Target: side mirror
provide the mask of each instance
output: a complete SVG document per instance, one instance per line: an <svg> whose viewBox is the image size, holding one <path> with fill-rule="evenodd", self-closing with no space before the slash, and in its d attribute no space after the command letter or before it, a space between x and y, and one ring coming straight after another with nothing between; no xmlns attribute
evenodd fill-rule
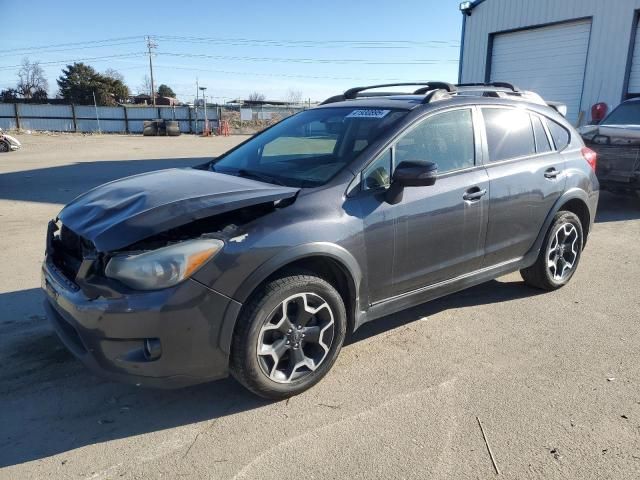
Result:
<svg viewBox="0 0 640 480"><path fill-rule="evenodd" d="M399 183L402 187L425 186L431 186L436 182L438 168L436 163L425 161L402 161L396 168L393 174L393 183Z"/></svg>
<svg viewBox="0 0 640 480"><path fill-rule="evenodd" d="M438 168L436 163L427 161L402 161L396 168L393 174L391 186L387 192L386 201L391 204L395 204L401 201L404 187L429 186L434 185L436 181Z"/></svg>

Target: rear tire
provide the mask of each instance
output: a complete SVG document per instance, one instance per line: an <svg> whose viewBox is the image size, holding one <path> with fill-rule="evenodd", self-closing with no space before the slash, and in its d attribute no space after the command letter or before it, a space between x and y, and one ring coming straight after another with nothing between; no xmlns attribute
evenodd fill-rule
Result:
<svg viewBox="0 0 640 480"><path fill-rule="evenodd" d="M309 274L291 274L268 282L257 291L243 309L234 334L230 361L232 374L238 381L255 394L268 399L284 399L298 394L310 388L322 379L331 368L337 357L345 338L347 319L343 300L333 286L323 279Z"/></svg>
<svg viewBox="0 0 640 480"><path fill-rule="evenodd" d="M560 288L568 283L577 269L581 255L584 242L582 225L579 218L574 213L567 211L561 211L556 214L553 222L546 235L537 259L533 265L520 271L525 283L529 286L549 291Z"/></svg>

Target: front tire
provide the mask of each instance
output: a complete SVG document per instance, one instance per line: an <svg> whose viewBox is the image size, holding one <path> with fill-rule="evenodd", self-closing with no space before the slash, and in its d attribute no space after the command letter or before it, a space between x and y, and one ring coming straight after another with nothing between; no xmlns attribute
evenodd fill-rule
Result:
<svg viewBox="0 0 640 480"><path fill-rule="evenodd" d="M567 211L561 211L556 214L553 222L546 235L537 259L533 265L520 271L526 284L533 287L550 291L560 288L569 282L576 270L580 259L584 242L582 225L580 220L574 213Z"/></svg>
<svg viewBox="0 0 640 480"><path fill-rule="evenodd" d="M301 274L280 277L263 285L243 309L234 334L231 356L231 372L240 383L257 395L271 399L284 399L303 392L319 382L331 368L337 357L344 341L347 323L344 302L333 286L323 279L309 274Z"/></svg>
<svg viewBox="0 0 640 480"><path fill-rule="evenodd" d="M2 140L0 140L0 152L10 152L11 150L9 143Z"/></svg>

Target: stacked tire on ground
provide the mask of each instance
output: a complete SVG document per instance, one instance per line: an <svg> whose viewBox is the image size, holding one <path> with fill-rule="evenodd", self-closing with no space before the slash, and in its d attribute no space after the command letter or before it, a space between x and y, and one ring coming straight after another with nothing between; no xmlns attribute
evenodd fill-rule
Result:
<svg viewBox="0 0 640 480"><path fill-rule="evenodd" d="M173 120L155 119L157 120L144 121L143 128L143 136L179 136L180 134L179 122Z"/></svg>

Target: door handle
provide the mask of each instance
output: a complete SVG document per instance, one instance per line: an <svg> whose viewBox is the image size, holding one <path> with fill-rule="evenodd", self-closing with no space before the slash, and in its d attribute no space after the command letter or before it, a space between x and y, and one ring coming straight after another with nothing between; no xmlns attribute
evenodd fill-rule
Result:
<svg viewBox="0 0 640 480"><path fill-rule="evenodd" d="M480 189L480 188L476 186L469 189L463 194L463 200L468 201L473 201L478 200L484 196L487 192L487 190L485 189Z"/></svg>
<svg viewBox="0 0 640 480"><path fill-rule="evenodd" d="M544 177L548 179L556 179L560 172L554 167L551 167L544 172Z"/></svg>

